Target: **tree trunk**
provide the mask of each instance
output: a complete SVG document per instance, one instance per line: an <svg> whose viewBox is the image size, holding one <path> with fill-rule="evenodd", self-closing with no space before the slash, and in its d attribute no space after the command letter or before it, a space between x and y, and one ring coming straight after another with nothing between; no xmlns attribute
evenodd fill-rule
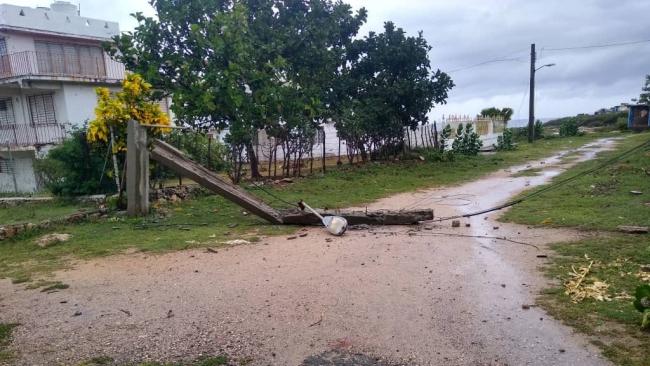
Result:
<svg viewBox="0 0 650 366"><path fill-rule="evenodd" d="M434 146L436 149L440 149L440 146L438 137L437 124L435 120L433 125L434 137Z"/></svg>
<svg viewBox="0 0 650 366"><path fill-rule="evenodd" d="M325 130L323 126L322 135L322 145L323 143L322 152L322 158L321 156L322 162L322 170L324 174L326 171L326 139ZM340 144L340 139L339 142Z"/></svg>
<svg viewBox="0 0 650 366"><path fill-rule="evenodd" d="M261 178L261 176L259 172L258 160L252 143L247 143L246 145L247 153L249 160L250 167L251 171L251 178L253 179L257 179Z"/></svg>

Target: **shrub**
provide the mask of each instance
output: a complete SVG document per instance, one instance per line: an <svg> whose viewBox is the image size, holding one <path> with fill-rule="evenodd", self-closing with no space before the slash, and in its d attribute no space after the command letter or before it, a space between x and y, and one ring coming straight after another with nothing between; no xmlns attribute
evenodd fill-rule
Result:
<svg viewBox="0 0 650 366"><path fill-rule="evenodd" d="M628 119L624 117L619 117L617 120L616 127L618 130L623 131L627 131L628 129Z"/></svg>
<svg viewBox="0 0 650 366"><path fill-rule="evenodd" d="M516 147L513 142L513 133L511 129L506 128L503 133L503 134L497 137L497 145L494 147L498 150L503 151L507 151L514 150Z"/></svg>
<svg viewBox="0 0 650 366"><path fill-rule="evenodd" d="M544 128L543 124L541 120L537 120L535 123L534 128L534 138L535 140L544 138Z"/></svg>
<svg viewBox="0 0 650 366"><path fill-rule="evenodd" d="M463 124L459 124L456 133L456 138L452 144L452 148L453 152L465 155L477 155L479 151L483 144L478 134L475 131L474 133L472 124L467 123L464 127Z"/></svg>
<svg viewBox="0 0 650 366"><path fill-rule="evenodd" d="M105 168L111 167L107 162L107 150L91 144L86 140L86 128L76 128L63 143L51 149L45 158L35 160L35 169L44 182L46 188L53 194L60 196L73 196L115 192L114 180L107 175Z"/></svg>
<svg viewBox="0 0 650 366"><path fill-rule="evenodd" d="M576 136L579 134L578 127L576 121L571 119L566 121L561 124L559 131L560 136L565 137L572 136Z"/></svg>

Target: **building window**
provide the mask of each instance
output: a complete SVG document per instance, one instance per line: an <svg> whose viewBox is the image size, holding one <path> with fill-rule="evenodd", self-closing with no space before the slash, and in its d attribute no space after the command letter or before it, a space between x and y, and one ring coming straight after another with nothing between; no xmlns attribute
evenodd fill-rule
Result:
<svg viewBox="0 0 650 366"><path fill-rule="evenodd" d="M56 116L54 107L53 96L52 94L45 94L41 95L37 95L29 96L28 99L31 121L33 125L37 125L56 124Z"/></svg>
<svg viewBox="0 0 650 366"><path fill-rule="evenodd" d="M0 38L0 56L8 55L7 54L7 49L6 42L5 38Z"/></svg>
<svg viewBox="0 0 650 366"><path fill-rule="evenodd" d="M13 126L15 123L15 119L12 102L12 98L0 98L0 127L9 126Z"/></svg>
<svg viewBox="0 0 650 366"><path fill-rule="evenodd" d="M97 77L106 76L106 71L103 50L97 46L93 46L35 41L36 56L39 74L50 74Z"/></svg>
<svg viewBox="0 0 650 366"><path fill-rule="evenodd" d="M12 161L11 160L0 157L0 174L7 174L12 173L14 169L14 165Z"/></svg>

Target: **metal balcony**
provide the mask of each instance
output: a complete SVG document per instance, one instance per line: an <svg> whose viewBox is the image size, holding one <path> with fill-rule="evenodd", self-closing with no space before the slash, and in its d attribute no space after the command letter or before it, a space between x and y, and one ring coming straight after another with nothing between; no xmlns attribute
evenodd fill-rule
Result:
<svg viewBox="0 0 650 366"><path fill-rule="evenodd" d="M26 51L0 56L0 83L11 81L17 78L50 79L71 79L77 81L116 82L121 81L124 77L125 69L123 64L113 60L103 53L101 56L89 55L65 54L66 53L54 54L47 52Z"/></svg>
<svg viewBox="0 0 650 366"><path fill-rule="evenodd" d="M44 145L60 143L66 138L66 130L64 125L57 123L48 123L46 124L0 124L0 149L7 149L18 150L26 148L38 147Z"/></svg>

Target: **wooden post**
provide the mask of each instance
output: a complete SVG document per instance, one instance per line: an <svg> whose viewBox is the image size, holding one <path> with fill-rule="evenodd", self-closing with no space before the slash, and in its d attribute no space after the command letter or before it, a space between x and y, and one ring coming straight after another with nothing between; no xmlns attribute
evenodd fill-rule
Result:
<svg viewBox="0 0 650 366"><path fill-rule="evenodd" d="M138 122L132 120L128 122L127 133L127 178L126 182L127 194L127 212L129 216L136 216L147 215L149 212L149 152L147 146L147 133L146 128L140 126Z"/></svg>
<svg viewBox="0 0 650 366"><path fill-rule="evenodd" d="M325 126L323 126L322 131L322 145L323 143L322 150L322 158L321 156L322 162L322 169L323 173L326 173L326 143Z"/></svg>

